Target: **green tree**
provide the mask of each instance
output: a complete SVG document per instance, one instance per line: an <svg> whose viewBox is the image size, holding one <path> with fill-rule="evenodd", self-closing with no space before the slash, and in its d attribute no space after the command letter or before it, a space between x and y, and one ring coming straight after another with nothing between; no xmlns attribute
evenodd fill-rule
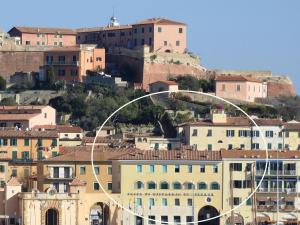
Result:
<svg viewBox="0 0 300 225"><path fill-rule="evenodd" d="M0 74L0 90L5 90L6 88L6 81Z"/></svg>
<svg viewBox="0 0 300 225"><path fill-rule="evenodd" d="M1 105L12 106L17 105L17 104L14 98L10 97L6 97L8 98L3 98L0 104Z"/></svg>

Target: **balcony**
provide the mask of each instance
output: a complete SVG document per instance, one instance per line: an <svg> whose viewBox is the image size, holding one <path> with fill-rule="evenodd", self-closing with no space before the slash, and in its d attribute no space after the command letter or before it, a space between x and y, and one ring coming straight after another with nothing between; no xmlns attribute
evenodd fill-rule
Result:
<svg viewBox="0 0 300 225"><path fill-rule="evenodd" d="M32 163L35 161L33 159L29 158L23 158L25 159L21 158L23 159L12 159L12 162L15 163Z"/></svg>
<svg viewBox="0 0 300 225"><path fill-rule="evenodd" d="M296 174L296 170L284 170L284 175L291 175L295 176Z"/></svg>
<svg viewBox="0 0 300 225"><path fill-rule="evenodd" d="M57 179L62 180L60 179L65 180L73 179L76 177L72 174L60 174L62 175L57 174L53 174L52 176L49 174L48 173L45 177L48 179L55 180L59 180Z"/></svg>
<svg viewBox="0 0 300 225"><path fill-rule="evenodd" d="M257 192L268 192L268 188L266 187L259 187L257 190Z"/></svg>
<svg viewBox="0 0 300 225"><path fill-rule="evenodd" d="M58 65L68 65L79 66L79 61L46 61L45 64L48 65L55 65L53 66Z"/></svg>

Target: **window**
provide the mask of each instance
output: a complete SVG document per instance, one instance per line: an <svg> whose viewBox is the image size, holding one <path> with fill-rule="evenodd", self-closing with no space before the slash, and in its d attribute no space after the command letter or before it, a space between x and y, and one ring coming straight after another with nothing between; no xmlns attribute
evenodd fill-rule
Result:
<svg viewBox="0 0 300 225"><path fill-rule="evenodd" d="M242 181L240 180L234 180L232 181L233 187L234 188L239 188L239 189L243 187L242 185Z"/></svg>
<svg viewBox="0 0 300 225"><path fill-rule="evenodd" d="M181 223L181 217L179 216L174 216L174 224L179 223Z"/></svg>
<svg viewBox="0 0 300 225"><path fill-rule="evenodd" d="M38 160L42 160L43 158L43 152L42 151L38 151Z"/></svg>
<svg viewBox="0 0 300 225"><path fill-rule="evenodd" d="M267 146L267 147L269 150L272 149L272 143L268 143Z"/></svg>
<svg viewBox="0 0 300 225"><path fill-rule="evenodd" d="M234 197L233 200L233 205L239 205L240 203L240 198L236 197Z"/></svg>
<svg viewBox="0 0 300 225"><path fill-rule="evenodd" d="M28 160L29 158L29 152L27 151L23 151L22 154L22 159L24 160Z"/></svg>
<svg viewBox="0 0 300 225"><path fill-rule="evenodd" d="M163 225L168 224L168 216L161 216L161 220L162 224L165 224Z"/></svg>
<svg viewBox="0 0 300 225"><path fill-rule="evenodd" d="M212 130L210 129L208 129L207 136L210 137L212 136Z"/></svg>
<svg viewBox="0 0 300 225"><path fill-rule="evenodd" d="M107 184L107 188L108 190L112 190L112 182L108 182Z"/></svg>
<svg viewBox="0 0 300 225"><path fill-rule="evenodd" d="M143 182L139 181L138 180L135 184L135 189L142 189L144 186Z"/></svg>
<svg viewBox="0 0 300 225"><path fill-rule="evenodd" d="M52 138L52 141L51 146L56 147L57 145L57 139L56 138Z"/></svg>
<svg viewBox="0 0 300 225"><path fill-rule="evenodd" d="M216 182L212 182L210 188L212 190L219 190L220 189L220 185Z"/></svg>
<svg viewBox="0 0 300 225"><path fill-rule="evenodd" d="M265 137L273 137L273 131L266 131L265 133Z"/></svg>
<svg viewBox="0 0 300 225"><path fill-rule="evenodd" d="M164 46L167 46L168 44L168 42L166 41L164 41Z"/></svg>
<svg viewBox="0 0 300 225"><path fill-rule="evenodd" d="M24 141L24 146L29 146L29 138L25 138Z"/></svg>
<svg viewBox="0 0 300 225"><path fill-rule="evenodd" d="M135 200L137 206L140 206L141 208L142 204L142 199L140 198L136 198L136 202Z"/></svg>
<svg viewBox="0 0 300 225"><path fill-rule="evenodd" d="M41 45L40 44L40 41L37 41L37 46Z"/></svg>
<svg viewBox="0 0 300 225"><path fill-rule="evenodd" d="M237 92L240 92L240 86L239 83L236 87Z"/></svg>
<svg viewBox="0 0 300 225"><path fill-rule="evenodd" d="M163 173L167 173L168 170L168 166L166 165L162 165L162 171Z"/></svg>
<svg viewBox="0 0 300 225"><path fill-rule="evenodd" d="M86 167L85 166L81 166L80 169L80 175L85 175L86 173Z"/></svg>
<svg viewBox="0 0 300 225"><path fill-rule="evenodd" d="M193 169L192 165L188 165L188 173L192 173L192 169Z"/></svg>
<svg viewBox="0 0 300 225"><path fill-rule="evenodd" d="M144 27L142 27L141 31L143 34L145 30Z"/></svg>
<svg viewBox="0 0 300 225"><path fill-rule="evenodd" d="M198 183L198 189L201 190L206 190L207 188L207 184L205 182L202 182Z"/></svg>
<svg viewBox="0 0 300 225"><path fill-rule="evenodd" d="M289 136L289 131L286 131L285 133L285 137L288 138Z"/></svg>
<svg viewBox="0 0 300 225"><path fill-rule="evenodd" d="M61 76L65 76L66 72L65 69L59 69L58 71L58 75Z"/></svg>
<svg viewBox="0 0 300 225"><path fill-rule="evenodd" d="M168 203L167 198L162 198L162 206L168 206Z"/></svg>
<svg viewBox="0 0 300 225"><path fill-rule="evenodd" d="M183 33L183 28L179 28L178 31L179 33Z"/></svg>
<svg viewBox="0 0 300 225"><path fill-rule="evenodd" d="M155 216L153 216L149 215L148 218L149 218L148 223L149 224L156 224L155 220Z"/></svg>
<svg viewBox="0 0 300 225"><path fill-rule="evenodd" d="M179 173L180 171L180 165L175 165L174 167L174 171L175 173Z"/></svg>
<svg viewBox="0 0 300 225"><path fill-rule="evenodd" d="M12 169L12 175L13 177L17 177L17 169Z"/></svg>
<svg viewBox="0 0 300 225"><path fill-rule="evenodd" d="M173 188L174 190L178 190L182 189L182 187L181 183L177 182L174 182L173 184Z"/></svg>
<svg viewBox="0 0 300 225"><path fill-rule="evenodd" d="M218 165L213 165L213 173L218 173Z"/></svg>
<svg viewBox="0 0 300 225"><path fill-rule="evenodd" d="M190 182L189 181L186 185L186 189L191 190L195 189L194 188L194 184Z"/></svg>
<svg viewBox="0 0 300 225"><path fill-rule="evenodd" d="M96 191L100 190L100 186L98 182L94 182L93 185L93 190L98 190Z"/></svg>
<svg viewBox="0 0 300 225"><path fill-rule="evenodd" d="M235 131L233 130L226 130L226 137L234 137L235 135Z"/></svg>
<svg viewBox="0 0 300 225"><path fill-rule="evenodd" d="M38 39L40 36L40 34L38 32L37 35Z"/></svg>
<svg viewBox="0 0 300 225"><path fill-rule="evenodd" d="M107 174L110 175L112 174L112 168L113 167L109 166L107 168Z"/></svg>
<svg viewBox="0 0 300 225"><path fill-rule="evenodd" d="M193 129L192 136L197 136L197 129Z"/></svg>
<svg viewBox="0 0 300 225"><path fill-rule="evenodd" d="M169 185L168 182L163 181L163 182L160 183L160 189L169 189Z"/></svg>
<svg viewBox="0 0 300 225"><path fill-rule="evenodd" d="M200 171L201 173L205 173L205 165L200 165Z"/></svg>
<svg viewBox="0 0 300 225"><path fill-rule="evenodd" d="M43 144L43 142L41 138L40 137L37 141L37 144L40 148Z"/></svg>
<svg viewBox="0 0 300 225"><path fill-rule="evenodd" d="M100 174L100 170L99 166L94 166L94 171L96 175L99 175Z"/></svg>
<svg viewBox="0 0 300 225"><path fill-rule="evenodd" d="M151 181L147 183L147 188L150 189L156 189L156 183L152 181Z"/></svg>
<svg viewBox="0 0 300 225"><path fill-rule="evenodd" d="M5 165L0 165L0 173L4 173L5 171Z"/></svg>
<svg viewBox="0 0 300 225"><path fill-rule="evenodd" d="M71 69L71 73L70 71L71 76L77 76L78 74L78 70L76 69Z"/></svg>
<svg viewBox="0 0 300 225"><path fill-rule="evenodd" d="M26 41L25 44L26 45L30 45L30 41Z"/></svg>
<svg viewBox="0 0 300 225"><path fill-rule="evenodd" d="M259 148L259 143L252 143L251 147L253 148L251 149L259 149L260 147Z"/></svg>
<svg viewBox="0 0 300 225"><path fill-rule="evenodd" d="M10 146L17 146L17 139L15 138L11 138L10 141Z"/></svg>
<svg viewBox="0 0 300 225"><path fill-rule="evenodd" d="M153 198L149 198L149 206L151 207L155 205L155 199Z"/></svg>
<svg viewBox="0 0 300 225"><path fill-rule="evenodd" d="M143 38L141 41L141 45L144 45L145 44L145 40Z"/></svg>
<svg viewBox="0 0 300 225"><path fill-rule="evenodd" d="M16 160L17 158L17 151L12 151L12 160Z"/></svg>
<svg viewBox="0 0 300 225"><path fill-rule="evenodd" d="M233 149L233 145L232 144L228 144L228 150L232 150Z"/></svg>
<svg viewBox="0 0 300 225"><path fill-rule="evenodd" d="M247 198L246 205L251 206L252 204L252 198L249 198L248 200Z"/></svg>
<svg viewBox="0 0 300 225"><path fill-rule="evenodd" d="M149 165L149 171L150 173L154 173L155 170L154 165Z"/></svg>
<svg viewBox="0 0 300 225"><path fill-rule="evenodd" d="M153 32L152 31L152 27L149 27L148 30L149 33Z"/></svg>
<svg viewBox="0 0 300 225"><path fill-rule="evenodd" d="M224 84L222 84L222 91L226 91L226 85Z"/></svg>
<svg viewBox="0 0 300 225"><path fill-rule="evenodd" d="M54 42L54 46L57 46L57 42Z"/></svg>
<svg viewBox="0 0 300 225"><path fill-rule="evenodd" d="M208 144L208 148L207 146L208 151L211 151L212 149L212 144Z"/></svg>
<svg viewBox="0 0 300 225"><path fill-rule="evenodd" d="M160 27L158 27L158 32L162 32L162 28Z"/></svg>
<svg viewBox="0 0 300 225"><path fill-rule="evenodd" d="M278 137L282 137L282 131L281 130L278 134Z"/></svg>
<svg viewBox="0 0 300 225"><path fill-rule="evenodd" d="M136 167L136 171L137 173L141 173L142 171L142 165L137 165Z"/></svg>
<svg viewBox="0 0 300 225"><path fill-rule="evenodd" d="M174 200L174 205L176 206L180 206L180 199L176 198Z"/></svg>
<svg viewBox="0 0 300 225"><path fill-rule="evenodd" d="M180 46L180 41L176 41L176 46Z"/></svg>
<svg viewBox="0 0 300 225"><path fill-rule="evenodd" d="M64 36L61 34L58 36L61 38Z"/></svg>
<svg viewBox="0 0 300 225"><path fill-rule="evenodd" d="M242 171L242 163L230 163L230 169L233 171Z"/></svg>
<svg viewBox="0 0 300 225"><path fill-rule="evenodd" d="M190 198L188 198L187 201L187 206L193 206L193 200Z"/></svg>

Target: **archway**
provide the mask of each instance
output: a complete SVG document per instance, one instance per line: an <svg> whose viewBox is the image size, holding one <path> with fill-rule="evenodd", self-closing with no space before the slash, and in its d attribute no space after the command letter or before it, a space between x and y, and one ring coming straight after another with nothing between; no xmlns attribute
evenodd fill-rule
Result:
<svg viewBox="0 0 300 225"><path fill-rule="evenodd" d="M219 211L218 213L217 209L212 206L205 206L201 208L198 213L198 221L200 221L204 220L218 216L219 216ZM198 225L219 225L220 223L220 219L218 218L215 219L203 222L199 222Z"/></svg>
<svg viewBox="0 0 300 225"><path fill-rule="evenodd" d="M45 219L46 225L59 225L59 214L57 210L53 208L51 208L47 210L46 213L46 221Z"/></svg>
<svg viewBox="0 0 300 225"><path fill-rule="evenodd" d="M91 207L90 212L90 225L109 225L110 223L110 210L108 205L102 202L97 202Z"/></svg>

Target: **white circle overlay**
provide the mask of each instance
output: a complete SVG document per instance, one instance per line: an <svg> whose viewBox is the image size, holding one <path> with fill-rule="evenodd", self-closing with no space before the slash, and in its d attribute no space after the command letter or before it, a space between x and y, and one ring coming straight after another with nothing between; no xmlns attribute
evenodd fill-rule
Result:
<svg viewBox="0 0 300 225"><path fill-rule="evenodd" d="M253 123L261 134L263 133L259 126L256 123L245 111L238 106L231 102L218 96L202 92L197 91L185 90L171 90L169 91L163 91L147 94L132 100L126 103L113 112L102 124L97 132L92 145L91 154L91 163L93 170L93 174L99 185L101 189L110 200L118 206L129 213L135 216L141 217L147 221L153 221L160 224L175 224L175 222L166 222L159 220L154 219L150 219L142 215L135 212L128 208L123 206L117 201L108 193L106 191L101 184L96 174L94 167L94 158L93 156L95 143L97 138L103 127L114 115L127 106L141 99L156 95L167 93L191 93L198 94L217 99L222 101L234 107L240 111L247 116L249 120ZM261 135L265 149L266 154L265 163L265 169L262 177L257 186L249 196L245 199L238 205L227 211L217 216L198 221L188 222L189 223L184 222L176 223L176 225L180 225L195 224L212 220L222 217L232 212L242 206L249 199L255 194L261 185L269 166L268 150L265 138Z"/></svg>

